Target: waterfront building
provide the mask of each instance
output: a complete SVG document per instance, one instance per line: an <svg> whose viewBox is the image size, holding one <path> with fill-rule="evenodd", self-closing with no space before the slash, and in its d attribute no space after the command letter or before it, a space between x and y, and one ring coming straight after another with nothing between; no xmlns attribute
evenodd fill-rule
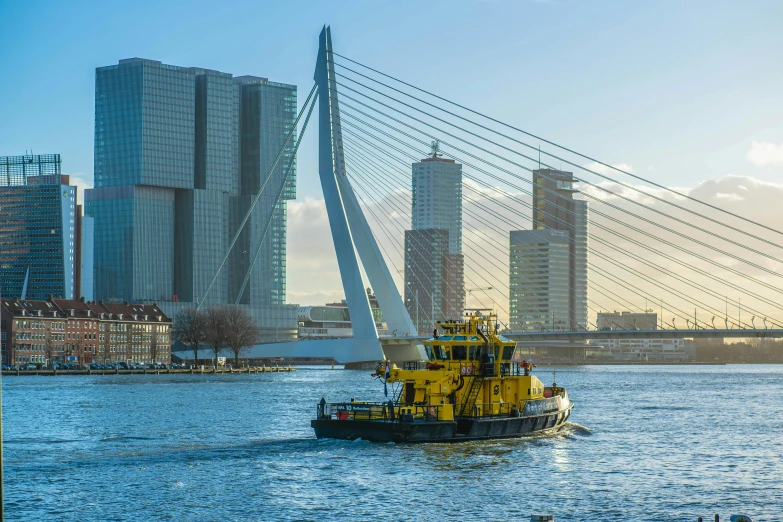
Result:
<svg viewBox="0 0 783 522"><path fill-rule="evenodd" d="M0 309L2 316L0 324L3 360L3 364L38 364L49 366L53 363L69 363L80 364L118 362L151 363L155 362L167 364L171 362L171 319L155 304L107 303L68 299L26 300L3 298Z"/></svg>
<svg viewBox="0 0 783 522"><path fill-rule="evenodd" d="M682 362L694 360L695 356L695 346L693 340L683 339L639 338L635 339L599 339L591 340L586 351L586 358L615 362Z"/></svg>
<svg viewBox="0 0 783 522"><path fill-rule="evenodd" d="M76 198L77 188L69 184L69 177L61 173L61 159L59 154L0 157L0 281L3 295L21 297L26 291L26 297L32 299L44 299L51 294L63 298L73 298L79 291L75 278L75 267L80 266L79 251L75 246L79 240L80 228L76 226L77 212Z"/></svg>
<svg viewBox="0 0 783 522"><path fill-rule="evenodd" d="M590 341L590 346L587 350L587 357L623 362L674 361L689 361L695 359L695 345L692 340L682 339L669 339L650 337L648 338L622 339L597 339ZM658 330L658 314L649 312L636 313L627 311L616 312L598 312L596 323L600 330Z"/></svg>
<svg viewBox="0 0 783 522"><path fill-rule="evenodd" d="M412 230L405 232L405 300L406 306L419 332L429 332L436 321L461 316L465 305L464 286L464 258L462 254L462 165L450 159L443 158L439 153L438 143L434 141L431 156L412 165Z"/></svg>
<svg viewBox="0 0 783 522"><path fill-rule="evenodd" d="M346 301L342 301L319 306L300 306L297 311L298 319L298 339L322 339L351 338L353 334L349 312ZM383 315L376 298L369 287L367 293L372 312L379 335L385 336L390 334L383 320Z"/></svg>
<svg viewBox="0 0 783 522"><path fill-rule="evenodd" d="M509 252L510 330L517 331L563 330L568 329L571 317L569 281L569 237L567 232L559 230L543 229L511 231Z"/></svg>
<svg viewBox="0 0 783 522"><path fill-rule="evenodd" d="M526 231L512 231L510 239L510 323L520 329L562 329L575 330L584 329L587 325L588 203L583 200L574 199L575 191L573 173L550 169L533 170L533 202L532 231L541 233L531 235L519 234ZM546 287L557 293L549 302L543 292ZM565 271L563 264L563 246L565 250ZM525 267L526 262L533 262L533 266ZM552 272L547 271L551 265Z"/></svg>
<svg viewBox="0 0 783 522"><path fill-rule="evenodd" d="M296 87L257 77L237 77L218 71L169 65L153 60L133 58L96 70L95 143L95 188L86 193L87 214L94 218L95 298L107 301L156 302L172 316L179 309L202 300L253 197L261 187L296 117ZM296 307L285 306L286 200L295 198L294 134L286 148L228 261L205 299L205 306L234 303L254 257L259 252L248 283L239 301L266 335L286 339L296 335ZM293 160L290 176L283 187L283 175ZM273 204L282 191L281 202Z"/></svg>
<svg viewBox="0 0 783 522"><path fill-rule="evenodd" d="M637 313L627 311L619 312L599 312L597 315L597 326L599 330L654 330L658 329L658 314L649 312Z"/></svg>

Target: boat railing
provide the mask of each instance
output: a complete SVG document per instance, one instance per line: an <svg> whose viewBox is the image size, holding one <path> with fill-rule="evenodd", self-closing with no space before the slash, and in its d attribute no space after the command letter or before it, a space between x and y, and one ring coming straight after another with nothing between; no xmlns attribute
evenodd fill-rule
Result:
<svg viewBox="0 0 783 522"><path fill-rule="evenodd" d="M403 369L409 371L422 370L426 369L427 361L404 361L403 364Z"/></svg>
<svg viewBox="0 0 783 522"><path fill-rule="evenodd" d="M321 404L317 405L317 419L355 420L382 420L398 422L431 421L442 419L441 411L442 405L412 404L404 404L394 403L390 406L388 402L342 402Z"/></svg>

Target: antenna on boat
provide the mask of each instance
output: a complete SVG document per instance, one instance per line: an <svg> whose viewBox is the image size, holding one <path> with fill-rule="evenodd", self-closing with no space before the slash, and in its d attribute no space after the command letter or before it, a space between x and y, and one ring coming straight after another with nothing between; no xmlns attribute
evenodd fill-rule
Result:
<svg viewBox="0 0 783 522"><path fill-rule="evenodd" d="M553 370L553 383L552 387L555 388L557 387L556 378L556 370Z"/></svg>

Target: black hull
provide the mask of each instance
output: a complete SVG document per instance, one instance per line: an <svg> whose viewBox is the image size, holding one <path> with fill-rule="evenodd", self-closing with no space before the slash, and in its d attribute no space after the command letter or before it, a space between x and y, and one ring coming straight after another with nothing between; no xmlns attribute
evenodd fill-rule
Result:
<svg viewBox="0 0 783 522"><path fill-rule="evenodd" d="M477 440L512 438L550 431L555 431L563 426L569 417L572 406L566 409L558 412L526 417L490 418L460 418L455 421L396 422L381 420L360 420L315 419L310 422L318 439L327 438L349 440L361 439L375 442L459 442Z"/></svg>

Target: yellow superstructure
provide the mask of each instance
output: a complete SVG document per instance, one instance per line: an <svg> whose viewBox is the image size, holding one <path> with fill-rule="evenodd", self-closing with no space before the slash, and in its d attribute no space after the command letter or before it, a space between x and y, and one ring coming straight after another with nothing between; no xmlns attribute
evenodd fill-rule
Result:
<svg viewBox="0 0 783 522"><path fill-rule="evenodd" d="M453 420L463 416L518 416L529 400L545 398L545 387L537 377L529 374L530 366L512 363L516 343L499 335L495 326L496 315L473 312L460 321L439 322L432 338L423 343L429 360L425 363L406 363L404 369L392 364L386 382L398 385L398 415L410 415L444 421ZM385 377L386 364L377 367L376 376ZM547 396L558 393L558 389L549 387Z"/></svg>

